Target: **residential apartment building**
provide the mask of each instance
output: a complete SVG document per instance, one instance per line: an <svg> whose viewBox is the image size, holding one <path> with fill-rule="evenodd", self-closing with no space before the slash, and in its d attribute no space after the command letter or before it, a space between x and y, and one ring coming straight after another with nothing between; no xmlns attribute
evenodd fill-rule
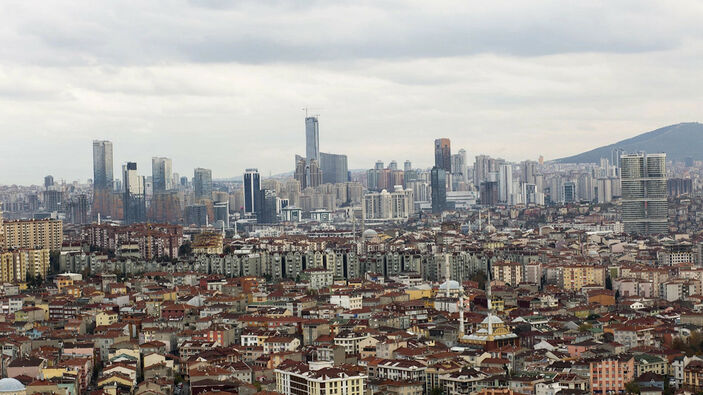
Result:
<svg viewBox="0 0 703 395"><path fill-rule="evenodd" d="M315 369L304 363L289 360L285 360L275 369L276 385L277 392L286 395L361 395L365 393L367 377L360 368L348 366L333 367L327 366Z"/></svg>
<svg viewBox="0 0 703 395"><path fill-rule="evenodd" d="M603 287L605 286L606 268L602 267L586 265L576 265L572 266L565 266L561 267L562 274L561 277L562 282L560 285L567 291L580 291L585 286L596 286Z"/></svg>
<svg viewBox="0 0 703 395"><path fill-rule="evenodd" d="M523 278L523 274L522 265L516 262L497 262L492 265L492 276L494 280L502 281L513 286L518 286L522 282Z"/></svg>
<svg viewBox="0 0 703 395"><path fill-rule="evenodd" d="M2 223L4 234L4 248L21 248L26 249L43 248L51 250L57 250L61 248L63 237L63 226L62 221L47 219L45 220L27 220L5 221Z"/></svg>
<svg viewBox="0 0 703 395"><path fill-rule="evenodd" d="M592 393L596 395L615 394L621 394L626 392L625 385L633 380L635 375L634 357L630 356L623 356L589 361L590 383Z"/></svg>

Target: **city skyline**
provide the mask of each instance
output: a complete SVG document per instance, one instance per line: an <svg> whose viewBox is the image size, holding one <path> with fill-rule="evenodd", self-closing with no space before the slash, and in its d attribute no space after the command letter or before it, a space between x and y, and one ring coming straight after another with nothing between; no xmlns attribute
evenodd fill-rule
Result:
<svg viewBox="0 0 703 395"><path fill-rule="evenodd" d="M85 141L108 139L115 144L115 164L134 160L144 169L153 155L171 157L179 173L201 166L212 168L215 178L237 175L249 166L257 166L265 176L290 170L290 156L304 152L301 121L303 106L320 115L320 147L349 156L349 169L364 168L378 158L410 159L418 167L430 167L433 158L426 155L427 142L438 136L450 138L456 147L465 147L469 157L484 153L514 161L528 159L526 151L552 160L670 124L697 119L701 93L697 85L703 40L696 23L703 12L697 2L647 2L647 6L634 7L624 4L562 5L550 2L490 4L422 3L353 3L283 5L275 3L214 1L205 3L85 5L79 8L58 5L2 4L5 30L0 35L4 51L0 61L0 125L4 138L0 153L0 167L14 170L0 178L2 184L38 182L47 173L64 180L89 179L90 153L82 148ZM45 159L40 166L16 166L19 153L34 160ZM185 27L189 32L187 40L175 39ZM63 160L66 152L72 152L72 161Z"/></svg>

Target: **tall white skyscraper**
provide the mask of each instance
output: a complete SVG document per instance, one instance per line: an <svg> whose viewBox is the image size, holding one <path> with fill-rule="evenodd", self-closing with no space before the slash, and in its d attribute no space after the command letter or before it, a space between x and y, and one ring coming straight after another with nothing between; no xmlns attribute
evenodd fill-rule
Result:
<svg viewBox="0 0 703 395"><path fill-rule="evenodd" d="M512 165L508 164L504 164L500 166L498 176L499 198L500 202L507 204L512 204L513 187L512 172Z"/></svg>
<svg viewBox="0 0 703 395"><path fill-rule="evenodd" d="M320 161L319 134L319 126L317 117L311 116L305 118L306 132L306 159L309 165L311 160L315 159L319 165Z"/></svg>

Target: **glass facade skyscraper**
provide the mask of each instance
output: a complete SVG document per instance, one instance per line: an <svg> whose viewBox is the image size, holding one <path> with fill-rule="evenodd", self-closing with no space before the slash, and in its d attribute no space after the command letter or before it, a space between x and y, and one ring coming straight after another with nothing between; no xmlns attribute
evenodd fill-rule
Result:
<svg viewBox="0 0 703 395"><path fill-rule="evenodd" d="M435 139L434 145L435 159L435 167L441 168L447 173L451 173L451 155L450 140L446 138Z"/></svg>
<svg viewBox="0 0 703 395"><path fill-rule="evenodd" d="M320 153L320 169L322 173L322 183L325 184L329 183L333 184L340 183L348 182L348 173L347 156L339 154Z"/></svg>
<svg viewBox="0 0 703 395"><path fill-rule="evenodd" d="M243 179L244 179L244 191L245 209L245 213L254 214L259 212L261 203L261 194L260 175L257 168L246 169Z"/></svg>
<svg viewBox="0 0 703 395"><path fill-rule="evenodd" d="M308 163L313 159L320 163L319 135L319 126L317 117L306 117L305 121L306 129L306 158Z"/></svg>
<svg viewBox="0 0 703 395"><path fill-rule="evenodd" d="M112 142L109 141L93 140L93 162L94 172L93 181L94 189L99 190L112 190L113 186L113 147Z"/></svg>
<svg viewBox="0 0 703 395"><path fill-rule="evenodd" d="M446 199L447 193L446 182L447 173L444 169L434 166L431 171L431 195L432 213L440 213L446 210Z"/></svg>
<svg viewBox="0 0 703 395"><path fill-rule="evenodd" d="M193 183L195 198L196 200L205 199L212 199L212 172L210 169L200 168L196 168L194 171L194 178Z"/></svg>
<svg viewBox="0 0 703 395"><path fill-rule="evenodd" d="M160 157L152 157L152 178L153 192L156 193L167 191L173 189L172 162L170 158Z"/></svg>
<svg viewBox="0 0 703 395"><path fill-rule="evenodd" d="M651 234L666 233L668 229L668 212L666 166L666 154L628 154L620 156L621 172L622 206L622 217L626 233Z"/></svg>
<svg viewBox="0 0 703 395"><path fill-rule="evenodd" d="M124 222L127 224L146 222L145 180L143 176L137 175L137 164L134 162L129 162L123 166L123 177L124 195L123 199L124 211Z"/></svg>

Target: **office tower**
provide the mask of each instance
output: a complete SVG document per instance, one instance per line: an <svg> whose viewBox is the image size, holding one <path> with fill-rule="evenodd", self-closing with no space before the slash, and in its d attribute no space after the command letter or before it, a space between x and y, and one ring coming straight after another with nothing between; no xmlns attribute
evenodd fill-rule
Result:
<svg viewBox="0 0 703 395"><path fill-rule="evenodd" d="M180 185L184 187L188 187L189 183L188 177L184 176L183 175L180 179Z"/></svg>
<svg viewBox="0 0 703 395"><path fill-rule="evenodd" d="M494 206L498 204L499 200L499 191L498 182L494 181L483 181L480 185L479 193L481 204L485 206Z"/></svg>
<svg viewBox="0 0 703 395"><path fill-rule="evenodd" d="M490 178L490 173L497 173L500 165L504 163L504 160L491 158L490 156L484 155L479 155L475 157L474 172L474 176L473 180L475 186L479 186L481 182L486 181L496 181L491 179Z"/></svg>
<svg viewBox="0 0 703 395"><path fill-rule="evenodd" d="M76 224L86 224L90 222L88 216L88 197L83 194L79 194L81 195L74 196L69 203L68 212L68 216L71 223Z"/></svg>
<svg viewBox="0 0 703 395"><path fill-rule="evenodd" d="M99 214L104 217L117 213L118 200L111 194L114 189L113 170L113 147L112 142L107 141L93 140L93 168L94 172L93 179L93 198L92 215L96 216Z"/></svg>
<svg viewBox="0 0 703 395"><path fill-rule="evenodd" d="M184 212L184 221L186 226L196 226L200 227L208 225L208 219L207 206L204 204L195 204L186 206Z"/></svg>
<svg viewBox="0 0 703 395"><path fill-rule="evenodd" d="M376 162L374 168L376 170L380 170L384 169L384 165L383 161L379 160L377 161Z"/></svg>
<svg viewBox="0 0 703 395"><path fill-rule="evenodd" d="M320 160L319 139L319 126L317 117L312 116L305 118L306 134L306 159L308 163L312 160L316 160L319 164Z"/></svg>
<svg viewBox="0 0 703 395"><path fill-rule="evenodd" d="M626 154L621 156L622 217L626 233L649 234L664 233L668 231L668 213L666 167L666 154Z"/></svg>
<svg viewBox="0 0 703 395"><path fill-rule="evenodd" d="M621 166L621 156L625 153L624 149L620 148L612 148L611 153L610 164L614 166L616 168L620 168Z"/></svg>
<svg viewBox="0 0 703 395"><path fill-rule="evenodd" d="M56 211L60 210L63 203L64 194L62 191L54 190L46 190L42 192L43 197L44 207L47 211Z"/></svg>
<svg viewBox="0 0 703 395"><path fill-rule="evenodd" d="M200 168L195 168L194 171L194 175L193 184L195 199L198 200L205 199L212 200L212 173L210 169Z"/></svg>
<svg viewBox="0 0 703 395"><path fill-rule="evenodd" d="M171 158L160 157L152 157L152 176L153 194L155 194L173 189L172 162Z"/></svg>
<svg viewBox="0 0 703 395"><path fill-rule="evenodd" d="M412 169L412 164L410 160L406 160L404 163L404 171L411 171Z"/></svg>
<svg viewBox="0 0 703 395"><path fill-rule="evenodd" d="M93 140L93 158L94 172L93 183L94 189L105 190L112 190L113 176L113 146L111 141L105 141Z"/></svg>
<svg viewBox="0 0 703 395"><path fill-rule="evenodd" d="M513 190L512 167L510 164L504 164L499 166L498 178L499 196L500 202L510 205L513 205L512 198Z"/></svg>
<svg viewBox="0 0 703 395"><path fill-rule="evenodd" d="M48 175L44 177L44 185L46 189L47 189L53 186L54 184L54 180L53 176L49 175Z"/></svg>
<svg viewBox="0 0 703 395"><path fill-rule="evenodd" d="M431 185L432 191L431 195L432 213L440 213L446 210L446 171L443 169L436 166L431 169Z"/></svg>
<svg viewBox="0 0 703 395"><path fill-rule="evenodd" d="M565 203L571 203L576 201L577 199L576 183L572 181L567 181L562 186L561 201Z"/></svg>
<svg viewBox="0 0 703 395"><path fill-rule="evenodd" d="M124 223L129 224L138 223L146 221L146 210L145 181L144 177L137 174L137 164L134 162L128 162L123 167L123 181L124 193L123 197L124 217Z"/></svg>
<svg viewBox="0 0 703 395"><path fill-rule="evenodd" d="M468 182L467 171L466 156L466 152L464 149L460 149L457 154L451 155L451 172L453 176L453 181L458 182L462 181L464 182Z"/></svg>
<svg viewBox="0 0 703 395"><path fill-rule="evenodd" d="M278 222L278 199L275 191L271 190L262 190L260 194L261 198L261 203L260 201L261 208L259 211L259 215L257 215L257 223L273 224Z"/></svg>
<svg viewBox="0 0 703 395"><path fill-rule="evenodd" d="M245 213L252 214L259 212L261 201L261 192L260 175L257 168L246 169L243 180L244 180Z"/></svg>
<svg viewBox="0 0 703 395"><path fill-rule="evenodd" d="M435 167L442 169L447 173L451 173L451 157L450 140L446 138L435 139L434 145L435 161Z"/></svg>
<svg viewBox="0 0 703 395"><path fill-rule="evenodd" d="M322 174L322 184L333 184L348 182L348 170L347 157L346 155L325 153L320 153L320 170ZM297 171L297 164L296 169Z"/></svg>
<svg viewBox="0 0 703 395"><path fill-rule="evenodd" d="M229 215L229 201L225 201L223 202L219 202L214 205L214 221L217 223L222 220L222 226L226 229L230 228Z"/></svg>
<svg viewBox="0 0 703 395"><path fill-rule="evenodd" d="M378 191L378 188L379 170L375 169L369 169L368 171L367 169L366 185L368 190L373 191Z"/></svg>
<svg viewBox="0 0 703 395"><path fill-rule="evenodd" d="M308 161L308 166L307 170L308 176L306 182L307 183L306 187L316 187L322 184L322 178L323 174L319 166L319 161L313 160Z"/></svg>
<svg viewBox="0 0 703 395"><path fill-rule="evenodd" d="M521 162L520 167L521 173L521 180L525 183L532 184L536 184L537 168L538 163L535 161L526 160L526 161Z"/></svg>
<svg viewBox="0 0 703 395"><path fill-rule="evenodd" d="M306 158L301 157L298 155L296 155L296 164L295 168L294 177L300 184L300 189L305 189L307 186L307 168L308 170Z"/></svg>
<svg viewBox="0 0 703 395"><path fill-rule="evenodd" d="M389 164L388 169L393 170L398 170L397 163L395 160L392 160Z"/></svg>

